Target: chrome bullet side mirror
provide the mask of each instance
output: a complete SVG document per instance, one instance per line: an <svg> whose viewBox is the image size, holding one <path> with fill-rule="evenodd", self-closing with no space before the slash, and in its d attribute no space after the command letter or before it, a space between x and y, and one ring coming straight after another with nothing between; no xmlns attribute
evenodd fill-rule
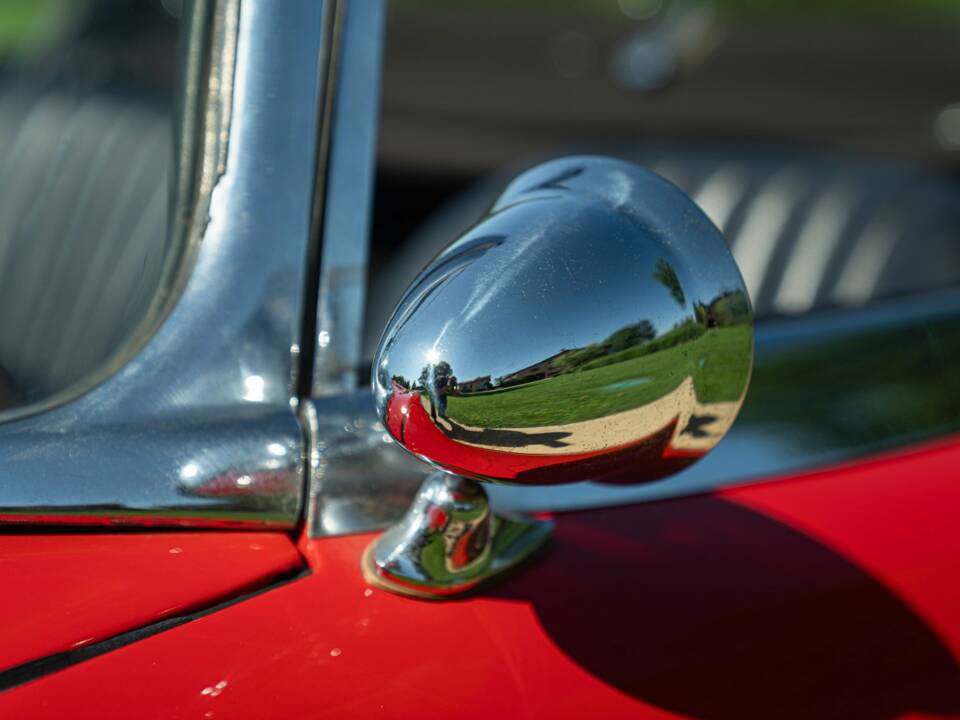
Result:
<svg viewBox="0 0 960 720"><path fill-rule="evenodd" d="M398 443L442 472L430 476L407 517L372 546L364 565L369 579L393 590L428 597L459 593L529 555L550 533L543 522L492 517L480 481L527 484L552 484L588 480L611 483L648 482L673 474L705 455L730 428L744 399L752 367L753 341L751 305L739 271L718 230L684 193L655 174L625 162L604 157L573 157L548 162L523 174L510 184L485 217L432 261L411 284L388 323L373 362L373 390L380 419ZM508 526L510 543L496 541Z"/></svg>

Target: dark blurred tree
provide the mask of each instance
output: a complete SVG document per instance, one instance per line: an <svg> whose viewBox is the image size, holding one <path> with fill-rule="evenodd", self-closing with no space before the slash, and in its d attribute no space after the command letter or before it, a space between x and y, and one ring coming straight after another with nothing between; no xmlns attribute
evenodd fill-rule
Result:
<svg viewBox="0 0 960 720"><path fill-rule="evenodd" d="M699 300L694 302L694 312L697 321L706 327L729 326L749 322L751 318L749 299L743 291L738 290L724 292L715 298L708 305Z"/></svg>
<svg viewBox="0 0 960 720"><path fill-rule="evenodd" d="M656 337L656 331L654 325L648 320L644 319L627 326L613 333L602 343L608 352L613 352L632 347L651 340Z"/></svg>
<svg viewBox="0 0 960 720"><path fill-rule="evenodd" d="M655 279L666 287L679 305L683 306L685 303L685 294L680 284L678 276L672 266L665 259L661 258L657 261L653 276Z"/></svg>
<svg viewBox="0 0 960 720"><path fill-rule="evenodd" d="M423 388L427 388L431 378L431 372L435 383L439 378L449 378L452 374L452 369L449 363L445 360L441 360L433 365L428 364L423 368L419 377L419 385Z"/></svg>

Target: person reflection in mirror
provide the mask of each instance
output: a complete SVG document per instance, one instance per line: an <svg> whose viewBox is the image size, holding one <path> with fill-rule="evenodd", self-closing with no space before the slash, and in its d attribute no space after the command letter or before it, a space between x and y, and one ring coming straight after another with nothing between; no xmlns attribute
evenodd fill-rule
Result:
<svg viewBox="0 0 960 720"><path fill-rule="evenodd" d="M438 417L447 420L446 408L448 395L456 389L456 380L448 363L443 361L429 366L427 388L431 403L431 417L436 425L438 422Z"/></svg>

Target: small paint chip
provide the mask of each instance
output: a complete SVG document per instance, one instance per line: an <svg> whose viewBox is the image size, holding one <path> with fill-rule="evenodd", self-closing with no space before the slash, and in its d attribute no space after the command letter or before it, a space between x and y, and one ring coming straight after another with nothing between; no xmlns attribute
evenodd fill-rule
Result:
<svg viewBox="0 0 960 720"><path fill-rule="evenodd" d="M200 694L204 696L215 697L221 694L223 690L227 685L227 681L223 680L213 686L207 687L202 690Z"/></svg>

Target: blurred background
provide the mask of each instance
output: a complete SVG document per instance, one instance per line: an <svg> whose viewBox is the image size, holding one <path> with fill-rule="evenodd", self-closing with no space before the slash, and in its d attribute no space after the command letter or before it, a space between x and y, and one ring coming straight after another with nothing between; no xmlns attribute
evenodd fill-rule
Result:
<svg viewBox="0 0 960 720"><path fill-rule="evenodd" d="M395 301L413 275L433 254L479 217L512 174L549 157L581 152L618 155L650 167L685 189L725 233L747 282L759 318L799 316L958 283L960 275L960 3L947 0L389 0L366 335L368 355ZM166 251L166 221L181 0L0 0L0 408L49 396L104 364L133 331L157 292Z"/></svg>
<svg viewBox="0 0 960 720"><path fill-rule="evenodd" d="M441 246L478 217L513 173L548 157L575 152L615 154L654 169L690 193L725 234L743 272L759 318L798 314L951 284L960 279L960 217L956 189L960 135L960 4L947 0L581 0L481 3L398 0L389 4L373 257L367 341L371 348L383 318L409 278Z"/></svg>

